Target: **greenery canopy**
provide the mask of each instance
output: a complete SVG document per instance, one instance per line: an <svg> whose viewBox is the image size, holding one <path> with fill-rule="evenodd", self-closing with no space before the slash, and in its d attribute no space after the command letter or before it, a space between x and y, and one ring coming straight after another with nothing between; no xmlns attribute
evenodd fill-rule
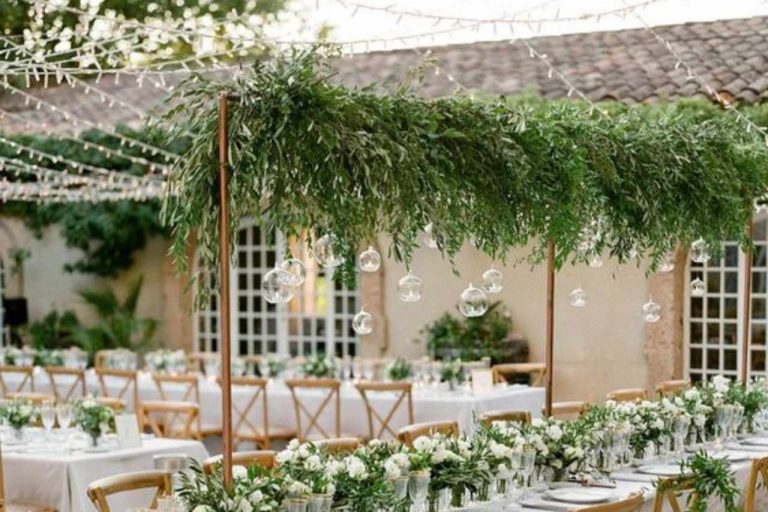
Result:
<svg viewBox="0 0 768 512"><path fill-rule="evenodd" d="M427 100L404 88L380 95L369 89L350 89L333 82L331 64L314 49L283 55L255 66L243 77L226 84L197 77L180 87L166 120L196 135L170 175L169 193L163 207L163 221L173 228L173 255L184 265L190 240L197 239L202 272L214 272L218 263L217 96L222 90L237 96L230 104L229 138L232 170L230 184L231 237L246 215L291 234L307 233L309 243L328 232L337 235L347 274L353 269L357 250L383 234L391 240L390 253L408 264L424 225L432 222L441 250L449 259L468 241L493 258L503 260L511 248L535 241L539 248L533 256L540 258L547 240L555 242L559 267L576 251L586 226L598 226L597 251L607 250L623 261L636 251L655 262L678 241L687 242L702 238L714 245L724 239L737 238L746 244L745 230L756 199L764 195L768 181L768 148L732 116L703 103L671 104L660 107L609 106L610 116L586 112L585 105L572 102L513 101L503 98L481 101L464 95Z"/></svg>

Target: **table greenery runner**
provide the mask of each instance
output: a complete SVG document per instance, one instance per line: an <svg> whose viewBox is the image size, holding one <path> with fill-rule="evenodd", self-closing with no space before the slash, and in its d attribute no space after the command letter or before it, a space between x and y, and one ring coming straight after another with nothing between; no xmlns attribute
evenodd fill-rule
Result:
<svg viewBox="0 0 768 512"><path fill-rule="evenodd" d="M185 477L180 494L193 512L278 511L285 500L333 498L334 508L346 507L355 512L388 511L399 512L408 510L408 496L413 500L413 492L397 484L410 477L428 478L427 500L436 504L443 495L456 507L465 502L467 492L480 501L487 501L494 490L509 490L520 485L521 455L532 454L535 465L525 477L553 481L590 479L615 470L633 459L643 460L663 449L681 419L688 428L685 433L686 446L695 446L717 434L716 412L724 407L755 409L754 416L745 416L741 428L744 433L752 432L759 412L764 427L768 396L766 383L755 383L747 394L741 384L717 377L712 383L706 383L671 397L657 400L621 403L609 402L591 407L585 415L576 420L538 419L529 424L510 422L496 422L490 425L478 424L475 434L454 439L438 435L417 438L409 449L395 442L374 441L348 455L330 455L311 443L303 444L293 441L277 457L277 467L271 470L233 467L235 484L230 494L224 490L220 466L209 476L198 467ZM735 478L726 461L707 454L703 448L681 463L680 479L694 478L697 500L688 504L694 512L704 511L711 501L721 502L726 512L737 512L738 493ZM629 437L628 445L617 444L613 439L619 432Z"/></svg>
<svg viewBox="0 0 768 512"><path fill-rule="evenodd" d="M542 257L545 241L554 241L559 267L577 250L585 229L597 230L593 251L608 250L623 261L636 251L656 262L676 244L704 238L714 249L722 239L738 239L746 244L745 231L755 200L764 194L768 177L768 151L763 140L744 129L733 115L673 104L657 107L606 106L611 116L586 113L584 105L571 102L480 100L465 95L425 100L404 87L383 95L368 89L348 89L334 82L328 61L315 50L295 50L255 66L235 81L222 83L199 77L179 86L165 120L179 128L172 139L194 134L171 173L162 218L173 230L173 255L183 268L188 260L188 244L196 240L201 267L195 278L218 268L217 95L223 91L240 96L230 104L230 230L233 241L240 221L248 215L289 235L308 233L308 244L327 233L337 236L336 253L344 256L343 276L351 277L357 251L384 234L391 240L390 254L409 263L423 227L430 222L440 250L451 258L469 241L491 257L504 260L510 248L534 242L539 246L533 257ZM208 286L198 287L204 301Z"/></svg>

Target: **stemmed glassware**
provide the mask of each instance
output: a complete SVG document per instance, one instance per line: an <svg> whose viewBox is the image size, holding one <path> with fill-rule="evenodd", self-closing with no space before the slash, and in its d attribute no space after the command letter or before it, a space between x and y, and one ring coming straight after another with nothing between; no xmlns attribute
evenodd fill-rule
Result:
<svg viewBox="0 0 768 512"><path fill-rule="evenodd" d="M70 404L66 403L61 403L56 406L56 416L58 420L59 428L63 430L66 434L70 426L72 417L72 408Z"/></svg>
<svg viewBox="0 0 768 512"><path fill-rule="evenodd" d="M725 405L720 405L715 408L715 420L717 427L717 433L714 447L719 450L723 448L723 444L727 437L727 430L730 423L731 410L729 406Z"/></svg>
<svg viewBox="0 0 768 512"><path fill-rule="evenodd" d="M536 451L532 449L527 449L522 452L521 459L520 472L522 476L522 482L523 496L526 494L531 484L531 479L535 469Z"/></svg>
<svg viewBox="0 0 768 512"><path fill-rule="evenodd" d="M674 451L676 456L679 460L683 458L685 447L685 440L689 430L691 422L690 417L684 415L676 418L673 425L674 445Z"/></svg>
<svg viewBox="0 0 768 512"><path fill-rule="evenodd" d="M48 443L50 440L52 430L56 421L56 411L52 402L46 401L41 405L40 410L40 416L42 424L45 430L45 439Z"/></svg>
<svg viewBox="0 0 768 512"><path fill-rule="evenodd" d="M744 408L740 405L732 405L733 411L730 426L730 438L736 438L744 418Z"/></svg>

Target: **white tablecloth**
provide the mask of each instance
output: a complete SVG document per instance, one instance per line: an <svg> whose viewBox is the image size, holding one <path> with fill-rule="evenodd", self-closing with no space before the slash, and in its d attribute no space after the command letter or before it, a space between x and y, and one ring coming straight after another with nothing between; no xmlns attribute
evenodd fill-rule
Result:
<svg viewBox="0 0 768 512"><path fill-rule="evenodd" d="M451 391L442 387L414 387L413 397L415 422L450 420L458 421L462 432L471 432L474 416L493 410L518 410L531 412L534 417L539 417L544 400L544 389L518 385L512 386L495 388L486 394L474 397L470 391L463 388ZM341 430L343 434L368 436L368 421L364 404L358 392L349 382L341 388ZM268 397L270 426L295 430L295 411L289 390L280 380L269 383L267 391ZM203 377L199 379L201 424L204 429L221 428L221 389L215 381ZM139 380L139 394L141 400L155 400L159 398L159 393L150 375L141 372ZM373 407L385 418L395 400L395 395L378 393L372 396ZM244 409L253 392L250 388L233 387L233 403ZM49 380L43 369L37 368L35 375L35 391L50 393L51 388ZM167 385L163 386L167 397L172 400L183 399L185 385ZM319 423L330 434L335 412L332 406L325 409ZM405 408L401 408L390 424L395 430L407 424ZM307 398L308 408L313 411L312 403L323 399L319 391L306 391L302 396ZM87 378L88 391L99 391L97 379L90 371ZM261 427L260 411L261 405L260 401L250 417L255 426ZM122 381L108 382L110 394L115 395L124 386ZM57 377L58 389L67 389L67 381L62 377ZM11 386L17 375L6 375L6 380ZM129 410L133 410L133 404L128 403ZM311 399L314 394L318 400Z"/></svg>
<svg viewBox="0 0 768 512"><path fill-rule="evenodd" d="M55 507L59 512L95 512L86 492L88 485L99 478L129 472L153 469L153 455L175 453L184 454L199 460L205 459L209 454L201 442L195 441L163 439L145 439L141 447L133 449L114 449L105 453L61 452L47 452L25 453L16 451L11 447L4 447L2 460L4 469L6 501L31 502ZM117 495L109 500L112 510L123 511L131 507L147 507L151 498L152 492L137 491Z"/></svg>

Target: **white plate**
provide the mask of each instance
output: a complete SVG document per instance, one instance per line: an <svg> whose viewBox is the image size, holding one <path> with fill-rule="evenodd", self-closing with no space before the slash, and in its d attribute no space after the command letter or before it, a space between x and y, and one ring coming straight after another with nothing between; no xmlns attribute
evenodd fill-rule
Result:
<svg viewBox="0 0 768 512"><path fill-rule="evenodd" d="M758 446L768 446L768 438L764 437L752 437L754 438L745 439L740 442L745 445Z"/></svg>
<svg viewBox="0 0 768 512"><path fill-rule="evenodd" d="M109 451L109 448L104 446L100 446L94 447L90 446L83 449L84 453L105 453Z"/></svg>
<svg viewBox="0 0 768 512"><path fill-rule="evenodd" d="M742 453L721 453L713 454L713 458L725 460L731 463L740 462L745 461L749 459L749 455Z"/></svg>
<svg viewBox="0 0 768 512"><path fill-rule="evenodd" d="M615 494L604 489L584 488L563 488L548 491L544 494L548 499L563 502L578 504L593 504L610 501Z"/></svg>
<svg viewBox="0 0 768 512"><path fill-rule="evenodd" d="M665 476L669 477L674 476L681 476L681 469L679 465L667 464L656 464L652 465L641 466L637 471L641 473L653 475L658 476ZM690 474L688 471L684 474Z"/></svg>

